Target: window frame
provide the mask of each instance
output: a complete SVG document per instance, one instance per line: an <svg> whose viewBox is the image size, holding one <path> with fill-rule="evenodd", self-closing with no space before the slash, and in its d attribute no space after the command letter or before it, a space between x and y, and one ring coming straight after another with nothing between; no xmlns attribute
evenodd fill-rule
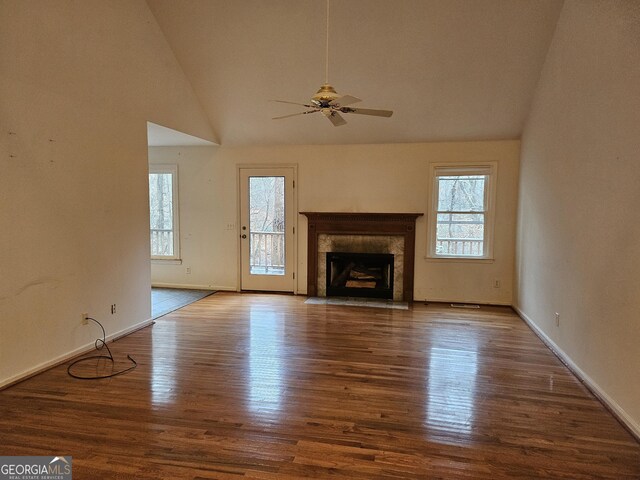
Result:
<svg viewBox="0 0 640 480"><path fill-rule="evenodd" d="M430 194L428 196L428 232L427 259L469 262L478 261L492 261L494 257L494 243L495 213L497 182L497 162L484 162L480 163L430 163L429 175ZM440 254L436 254L437 238L437 220L439 200L439 189L438 178L445 176L467 176L470 175L482 175L486 176L484 196L485 196L485 211L476 213L484 213L484 220L483 255L479 256Z"/></svg>
<svg viewBox="0 0 640 480"><path fill-rule="evenodd" d="M150 164L147 179L152 174L172 174L172 212L173 226L172 230L173 234L173 255L151 255L151 240L149 237L150 258L154 261L164 261L171 262L180 261L180 233L179 210L179 189L178 164ZM150 195L150 191L148 192L149 208L149 228L150 236L152 231L150 218L151 212Z"/></svg>

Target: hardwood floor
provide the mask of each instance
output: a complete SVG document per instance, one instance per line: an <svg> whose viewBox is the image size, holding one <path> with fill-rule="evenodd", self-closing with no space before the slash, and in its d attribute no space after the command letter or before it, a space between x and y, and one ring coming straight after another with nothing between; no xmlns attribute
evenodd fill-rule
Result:
<svg viewBox="0 0 640 480"><path fill-rule="evenodd" d="M161 318L153 325L109 345L122 366L127 366L127 352L140 364L133 372L107 380L83 381L69 378L63 365L0 392L0 455L73 455L73 479L279 479L302 478L384 479L401 478L460 479L640 479L640 446L509 308L485 308L473 311L416 303L410 311L304 304L304 297L218 293Z"/></svg>

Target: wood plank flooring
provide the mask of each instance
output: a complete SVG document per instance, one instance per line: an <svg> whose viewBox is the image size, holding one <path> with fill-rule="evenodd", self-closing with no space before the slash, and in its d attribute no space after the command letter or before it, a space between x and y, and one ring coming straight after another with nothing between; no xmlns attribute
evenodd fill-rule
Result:
<svg viewBox="0 0 640 480"><path fill-rule="evenodd" d="M156 324L109 345L123 367L127 352L140 364L128 374L97 382L71 379L62 365L0 392L0 455L73 455L73 479L283 479L306 478L376 479L422 478L437 479L640 479L640 446L509 308L466 310L416 303L410 311L304 304L305 297L218 293L163 317Z"/></svg>

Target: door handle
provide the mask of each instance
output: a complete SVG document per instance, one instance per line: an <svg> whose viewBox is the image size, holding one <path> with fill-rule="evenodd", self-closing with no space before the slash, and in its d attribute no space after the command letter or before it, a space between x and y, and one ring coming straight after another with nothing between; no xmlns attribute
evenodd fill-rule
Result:
<svg viewBox="0 0 640 480"><path fill-rule="evenodd" d="M241 238L246 239L247 237L247 235L246 234L242 234L241 237Z"/></svg>

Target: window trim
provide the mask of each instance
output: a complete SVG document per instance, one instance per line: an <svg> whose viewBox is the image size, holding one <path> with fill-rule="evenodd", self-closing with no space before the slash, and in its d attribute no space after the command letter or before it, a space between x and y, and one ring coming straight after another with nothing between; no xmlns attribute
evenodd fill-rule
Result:
<svg viewBox="0 0 640 480"><path fill-rule="evenodd" d="M151 260L169 263L181 262L180 247L180 232L179 209L179 189L178 164L150 164L149 169L148 176L152 174L172 174L172 191L173 239L173 249L174 255L170 256L166 255L167 256L150 255ZM149 220L151 207L149 203ZM151 226L149 223L149 232L151 232ZM151 243L149 247L151 250Z"/></svg>
<svg viewBox="0 0 640 480"><path fill-rule="evenodd" d="M431 163L429 170L429 180L430 192L428 196L428 208L429 216L428 220L427 251L427 259L434 260L443 260L465 262L484 262L494 260L494 245L495 213L498 166L497 162L468 163ZM443 255L436 253L437 216L438 196L439 191L437 181L438 177L452 175L487 175L487 180L485 186L485 200L486 204L484 213L485 217L484 226L483 256Z"/></svg>

